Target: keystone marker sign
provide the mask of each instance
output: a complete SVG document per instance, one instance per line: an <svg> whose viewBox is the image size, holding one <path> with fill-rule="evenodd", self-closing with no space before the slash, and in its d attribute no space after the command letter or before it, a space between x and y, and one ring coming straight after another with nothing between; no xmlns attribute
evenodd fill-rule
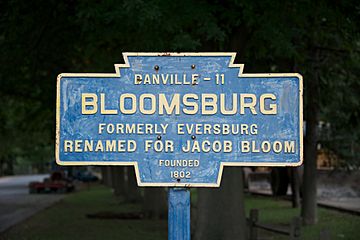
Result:
<svg viewBox="0 0 360 240"><path fill-rule="evenodd" d="M134 165L139 186L208 187L219 187L224 166L298 166L302 164L303 157L302 102L302 77L298 74L249 74L243 73L244 64L234 64L235 53L123 53L125 64L115 64L115 73L65 73L58 76L57 89L56 162L61 165Z"/></svg>

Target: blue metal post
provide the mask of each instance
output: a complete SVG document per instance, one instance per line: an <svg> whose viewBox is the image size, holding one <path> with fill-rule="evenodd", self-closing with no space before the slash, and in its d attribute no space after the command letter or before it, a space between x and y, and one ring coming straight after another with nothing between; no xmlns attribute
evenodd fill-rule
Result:
<svg viewBox="0 0 360 240"><path fill-rule="evenodd" d="M168 240L190 240L190 193L189 189L183 188L169 188L168 201Z"/></svg>

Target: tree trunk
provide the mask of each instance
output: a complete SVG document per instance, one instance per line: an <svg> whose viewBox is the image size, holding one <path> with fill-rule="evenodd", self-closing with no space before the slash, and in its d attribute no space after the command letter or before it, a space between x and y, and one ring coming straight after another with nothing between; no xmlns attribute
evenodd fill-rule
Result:
<svg viewBox="0 0 360 240"><path fill-rule="evenodd" d="M125 167L124 170L126 176L125 179L126 183L125 192L125 201L128 202L133 203L137 203L142 201L142 197L141 194L140 189L137 184L134 168L132 167Z"/></svg>
<svg viewBox="0 0 360 240"><path fill-rule="evenodd" d="M111 166L110 168L110 172L111 178L109 179L110 183L110 185L114 192L114 188L116 184L116 180L117 176L116 171L116 166Z"/></svg>
<svg viewBox="0 0 360 240"><path fill-rule="evenodd" d="M10 155L11 156L7 156L6 161L7 165L6 174L4 175L14 175L14 166L13 157Z"/></svg>
<svg viewBox="0 0 360 240"><path fill-rule="evenodd" d="M102 179L102 183L106 186L111 187L112 183L111 182L111 167L107 166L103 166L101 167Z"/></svg>
<svg viewBox="0 0 360 240"><path fill-rule="evenodd" d="M314 75L313 79L307 81L306 95L307 99L306 114L307 114L306 123L306 130L304 152L304 170L303 193L303 202L301 211L301 215L303 219L303 223L306 225L312 225L317 223L317 171L316 167L317 159L317 125L318 121L319 101L318 103L319 95L319 81L318 70L313 66L314 71ZM316 64L318 57L318 51L317 51L313 60Z"/></svg>
<svg viewBox="0 0 360 240"><path fill-rule="evenodd" d="M167 216L167 200L166 193L164 188L158 188L148 187L144 189L143 211L144 212L146 217L150 219L165 219Z"/></svg>
<svg viewBox="0 0 360 240"><path fill-rule="evenodd" d="M300 182L298 168L296 167L290 169L291 173L291 182L292 200L292 207L294 208L298 208L300 205Z"/></svg>
<svg viewBox="0 0 360 240"><path fill-rule="evenodd" d="M125 193L125 180L124 167L120 166L115 166L113 167L112 168L112 184L114 191L114 195L117 197L124 197Z"/></svg>
<svg viewBox="0 0 360 240"><path fill-rule="evenodd" d="M243 172L242 168L236 167L228 167L230 168L225 168L220 188L208 188L198 189L197 219L196 223L195 238L197 240L225 240L230 239L234 240L239 239L239 240L246 239L246 219L244 207L243 182ZM203 46L202 51L224 51L237 52L236 61L240 61L245 55L246 44L249 39L249 32L245 24L243 24L233 29L231 36L232 36L224 47L220 47L214 42L206 42Z"/></svg>
<svg viewBox="0 0 360 240"><path fill-rule="evenodd" d="M3 164L4 166L3 162L4 164L3 158L0 157L0 177L4 175L4 167Z"/></svg>
<svg viewBox="0 0 360 240"><path fill-rule="evenodd" d="M246 225L246 219L244 207L243 184L243 170L239 167L225 167L222 182L220 188L204 188L198 190L198 197L197 226L195 234L195 240L242 240L247 238Z"/></svg>
<svg viewBox="0 0 360 240"><path fill-rule="evenodd" d="M271 170L270 179L271 177L271 188L273 196L286 196L288 189L289 184L289 180L288 169L283 167L273 167Z"/></svg>

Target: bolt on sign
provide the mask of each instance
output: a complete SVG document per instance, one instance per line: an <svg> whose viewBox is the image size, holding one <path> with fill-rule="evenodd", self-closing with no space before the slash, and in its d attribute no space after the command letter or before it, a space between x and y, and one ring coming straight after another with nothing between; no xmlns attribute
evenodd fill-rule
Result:
<svg viewBox="0 0 360 240"><path fill-rule="evenodd" d="M125 64L115 64L115 73L63 73L58 76L57 87L56 162L61 165L134 165L138 186L209 187L219 187L224 166L300 166L303 160L302 83L301 75L292 73L286 74L243 74L244 64L234 64L235 53L123 53Z"/></svg>

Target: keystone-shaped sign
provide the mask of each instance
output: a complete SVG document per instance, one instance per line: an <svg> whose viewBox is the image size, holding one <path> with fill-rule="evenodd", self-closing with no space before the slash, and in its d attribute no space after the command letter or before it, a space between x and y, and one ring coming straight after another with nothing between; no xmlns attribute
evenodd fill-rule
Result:
<svg viewBox="0 0 360 240"><path fill-rule="evenodd" d="M63 73L58 76L57 86L56 147L56 160L59 165L134 165L138 186L212 187L219 187L224 166L300 166L303 160L302 79L301 75L295 73L283 74L243 74L243 64L234 64L235 53L123 53L125 64L115 64L115 73Z"/></svg>

